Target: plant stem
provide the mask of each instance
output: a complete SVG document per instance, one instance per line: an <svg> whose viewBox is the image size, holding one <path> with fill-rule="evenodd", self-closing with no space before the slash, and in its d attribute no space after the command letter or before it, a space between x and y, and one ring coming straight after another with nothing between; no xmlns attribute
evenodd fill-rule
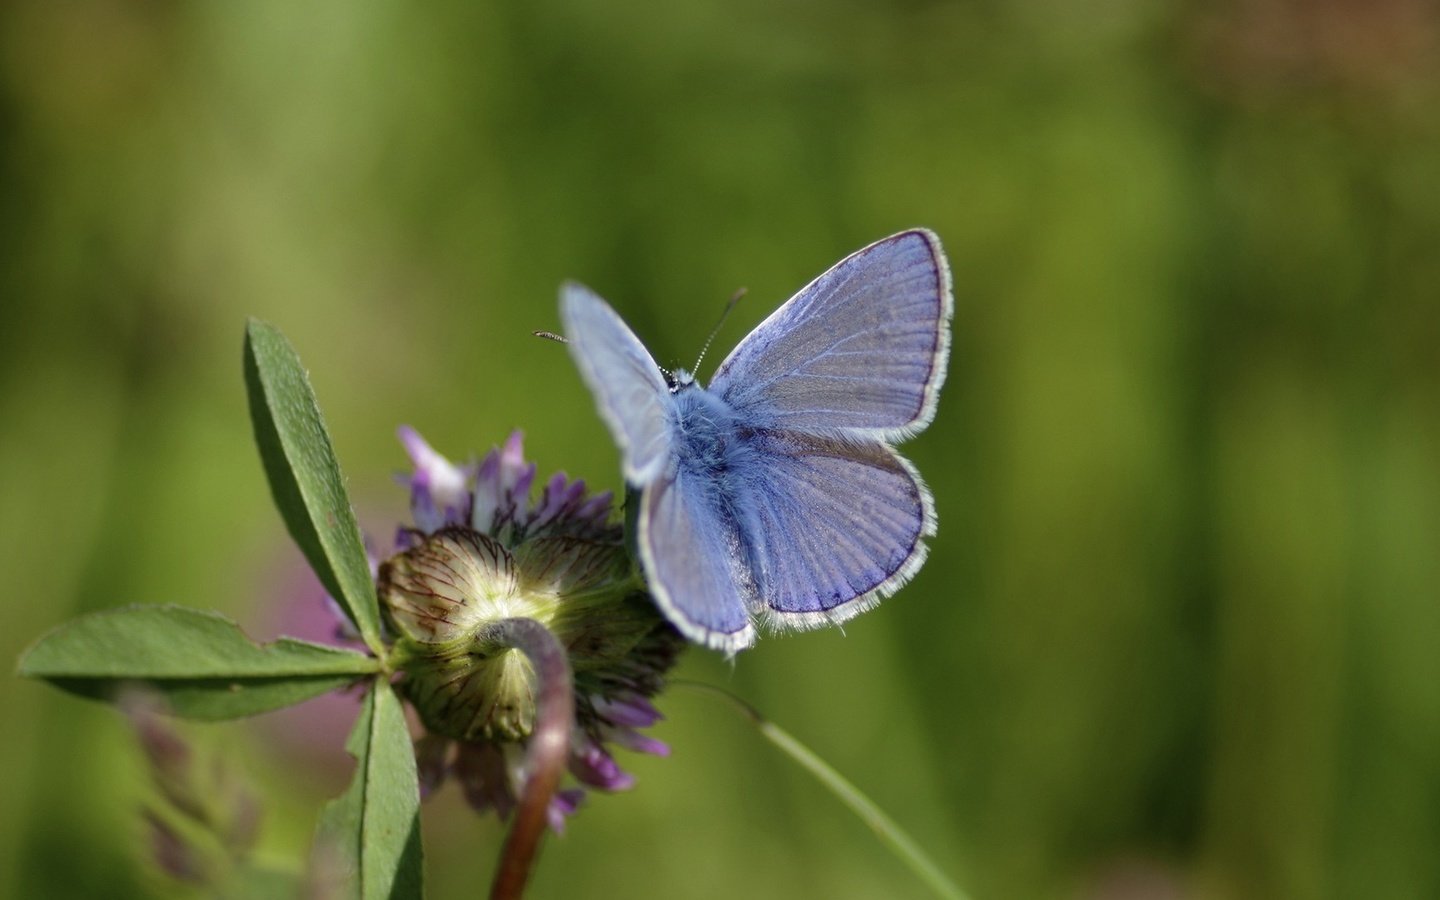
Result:
<svg viewBox="0 0 1440 900"><path fill-rule="evenodd" d="M523 894L542 837L548 825L549 806L567 762L574 719L574 702L571 670L565 649L547 628L531 618L509 618L486 626L476 637L476 642L497 648L512 648L524 653L531 661L538 683L537 711L534 728L530 736L526 763L527 777L491 888L491 900L518 900Z"/></svg>
<svg viewBox="0 0 1440 900"><path fill-rule="evenodd" d="M719 697L750 720L764 737L815 777L874 831L879 839L940 897L950 900L968 900L968 895L952 882L924 852L912 837L852 783L837 772L806 746L743 700L718 687L694 681L674 679L669 684Z"/></svg>

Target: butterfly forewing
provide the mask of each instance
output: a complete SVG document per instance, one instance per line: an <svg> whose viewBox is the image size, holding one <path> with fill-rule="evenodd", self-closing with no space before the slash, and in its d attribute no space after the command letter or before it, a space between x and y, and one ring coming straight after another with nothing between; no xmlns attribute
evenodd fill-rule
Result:
<svg viewBox="0 0 1440 900"><path fill-rule="evenodd" d="M714 505L712 487L683 468L662 474L642 492L637 544L653 597L670 620L691 640L731 653L749 646L755 638L747 609L753 601L752 579L745 565L738 526L725 510Z"/></svg>
<svg viewBox="0 0 1440 900"><path fill-rule="evenodd" d="M953 305L948 267L935 235L919 228L884 239L847 257L799 292L746 337L719 367L710 387L738 411L775 428L821 432L841 429L887 441L901 440L924 427L933 416L936 395L944 378Z"/></svg>
<svg viewBox="0 0 1440 900"><path fill-rule="evenodd" d="M597 401L598 408L622 452L625 478L631 484L643 485L658 475L671 453L672 402L669 391L656 363L633 332L601 298L580 284L566 283L561 290L560 310L571 354Z"/></svg>

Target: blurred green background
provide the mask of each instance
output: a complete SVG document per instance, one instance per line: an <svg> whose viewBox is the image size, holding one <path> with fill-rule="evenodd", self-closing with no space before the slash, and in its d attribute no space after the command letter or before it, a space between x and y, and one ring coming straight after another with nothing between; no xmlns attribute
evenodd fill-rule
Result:
<svg viewBox="0 0 1440 900"><path fill-rule="evenodd" d="M239 365L243 322L252 313L279 324L308 364L363 521L379 543L406 514L394 425L409 422L455 459L522 429L538 464L618 487L618 458L565 352L528 334L557 327L556 285L577 277L611 300L665 364L689 365L730 292L751 289L716 344L722 352L790 293L847 252L909 225L933 227L948 248L958 295L953 358L937 421L905 449L936 491L941 526L927 566L902 593L840 632L764 640L735 663L692 650L680 672L730 687L789 728L881 802L977 898L1440 897L1440 10L1422 0L1247 0L1213 5L1104 0L1076 3L778 2L158 2L11 0L0 16L0 659L75 613L142 600L222 608L268 638L301 592L303 568L272 507L251 440ZM661 698L672 758L624 757L641 782L632 793L595 798L541 860L534 897L926 897L921 885L836 803L713 699L675 691ZM137 810L150 794L134 742L113 711L13 678L0 679L0 896L170 896L145 857ZM320 801L346 778L335 754L306 750L301 719L187 728L264 791L266 858L297 857ZM503 832L466 811L451 789L426 808L433 897L483 893Z"/></svg>

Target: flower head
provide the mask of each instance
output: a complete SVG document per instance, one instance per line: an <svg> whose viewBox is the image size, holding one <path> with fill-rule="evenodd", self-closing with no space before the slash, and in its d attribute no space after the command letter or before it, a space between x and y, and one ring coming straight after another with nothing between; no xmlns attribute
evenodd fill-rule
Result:
<svg viewBox="0 0 1440 900"><path fill-rule="evenodd" d="M611 791L628 788L634 781L611 756L610 745L664 756L667 746L640 733L661 718L651 702L684 642L651 604L627 557L620 525L612 523L610 493L587 494L584 483L556 473L532 500L536 466L525 461L519 431L477 464L458 467L433 450L414 430L402 428L399 435L415 467L403 480L410 488L414 526L400 529L397 553L379 567L378 589L404 677L399 685L429 733L416 744L422 786L432 789L453 774L473 807L507 817L525 780L526 748L536 722L536 674L525 654L487 640L487 626L507 619L528 618L547 628L565 650L574 676L575 720L570 741L569 772L581 786ZM583 788L559 790L550 804L550 824L558 830L583 797Z"/></svg>

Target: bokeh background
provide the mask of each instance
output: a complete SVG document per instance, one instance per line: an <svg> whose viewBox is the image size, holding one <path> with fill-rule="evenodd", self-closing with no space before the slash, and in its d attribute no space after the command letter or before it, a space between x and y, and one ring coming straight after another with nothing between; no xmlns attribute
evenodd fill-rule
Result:
<svg viewBox="0 0 1440 900"><path fill-rule="evenodd" d="M845 630L766 640L734 663L693 650L681 674L728 686L794 732L885 806L977 898L1304 898L1440 896L1440 10L1425 0L842 2L232 2L11 0L0 14L0 659L73 614L143 600L221 608L266 638L314 597L271 504L250 436L239 362L246 315L278 323L307 362L363 522L381 542L406 512L394 426L409 422L457 459L522 429L539 464L618 487L618 458L564 350L529 335L557 325L556 285L578 277L611 299L665 364L689 365L730 293L751 290L717 341L722 352L800 285L851 250L911 224L935 228L949 251L958 296L953 356L936 423L904 449L936 489L941 525L927 568L901 593ZM534 897L926 897L923 887L836 803L715 700L675 691L662 698L672 758L626 757L638 789L594 800L542 857ZM112 711L12 677L0 680L0 895L31 898L178 896L146 861L137 810L151 793L130 734ZM185 731L252 780L266 801L264 856L296 860L321 800L345 781L339 734L318 714ZM473 897L485 890L502 831L445 793L426 809L432 896Z"/></svg>

